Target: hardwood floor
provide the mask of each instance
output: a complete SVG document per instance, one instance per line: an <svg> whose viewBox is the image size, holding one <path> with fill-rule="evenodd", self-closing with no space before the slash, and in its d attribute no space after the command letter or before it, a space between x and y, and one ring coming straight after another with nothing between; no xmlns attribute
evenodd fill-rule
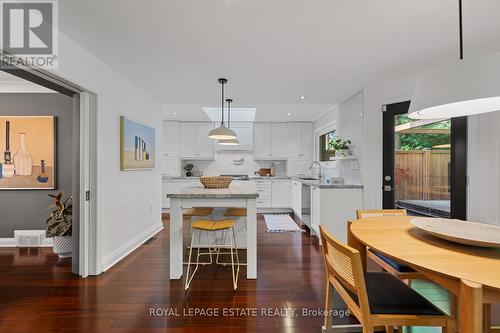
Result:
<svg viewBox="0 0 500 333"><path fill-rule="evenodd" d="M168 217L164 217L165 229L117 265L99 277L81 279L72 275L70 261L57 259L50 249L39 248L0 248L0 332L210 332L320 332L323 317L315 311L323 306L324 273L317 238L311 237L306 233L267 233L263 217L258 218L258 280L245 280L246 271L243 266L237 292L232 290L230 267L205 266L200 268L187 294L183 288L183 281L170 281L168 273ZM200 313L196 316L190 316L183 311L200 311L214 309L219 311L218 316L212 316L208 313ZM224 309L240 309L236 316L225 316ZM431 291L436 302L444 302L439 292ZM293 316L289 310L284 317L278 311L285 308L295 308ZM302 313L302 309L310 310L307 316Z"/></svg>

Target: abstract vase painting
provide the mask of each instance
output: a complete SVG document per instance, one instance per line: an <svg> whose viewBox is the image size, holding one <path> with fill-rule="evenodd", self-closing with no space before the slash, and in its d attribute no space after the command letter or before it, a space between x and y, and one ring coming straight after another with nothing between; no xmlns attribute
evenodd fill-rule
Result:
<svg viewBox="0 0 500 333"><path fill-rule="evenodd" d="M0 116L0 190L38 189L42 190L55 189L56 185L56 122L57 118L52 116Z"/></svg>
<svg viewBox="0 0 500 333"><path fill-rule="evenodd" d="M15 175L24 176L29 176L32 174L33 166L33 160L26 146L25 137L27 133L19 133L19 147L17 151L14 156Z"/></svg>
<svg viewBox="0 0 500 333"><path fill-rule="evenodd" d="M155 168L155 129L151 127L136 122L126 117L122 116L120 119L120 152L121 162L120 168L122 171L133 170L149 170Z"/></svg>

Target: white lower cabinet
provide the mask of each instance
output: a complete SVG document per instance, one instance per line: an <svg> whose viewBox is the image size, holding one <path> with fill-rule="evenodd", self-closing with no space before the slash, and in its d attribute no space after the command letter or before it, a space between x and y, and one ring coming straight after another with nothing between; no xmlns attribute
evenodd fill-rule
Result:
<svg viewBox="0 0 500 333"><path fill-rule="evenodd" d="M298 181L292 179L291 184L291 207L297 217L302 218L302 183Z"/></svg>
<svg viewBox="0 0 500 333"><path fill-rule="evenodd" d="M272 206L272 193L271 180L255 180L257 191L259 195L256 202L257 208L268 208Z"/></svg>
<svg viewBox="0 0 500 333"><path fill-rule="evenodd" d="M291 204L290 199L290 190L291 184L290 180L286 179L272 179L271 182L271 186L272 208L290 208Z"/></svg>
<svg viewBox="0 0 500 333"><path fill-rule="evenodd" d="M319 236L319 226L321 223L321 192L320 188L312 186L311 187L311 204L310 217L311 221L310 225L311 233L312 235Z"/></svg>
<svg viewBox="0 0 500 333"><path fill-rule="evenodd" d="M362 189L333 189L314 187L311 187L311 234L319 236L319 226L322 225L337 239L343 242L347 242L347 220L356 220L356 210L362 207Z"/></svg>

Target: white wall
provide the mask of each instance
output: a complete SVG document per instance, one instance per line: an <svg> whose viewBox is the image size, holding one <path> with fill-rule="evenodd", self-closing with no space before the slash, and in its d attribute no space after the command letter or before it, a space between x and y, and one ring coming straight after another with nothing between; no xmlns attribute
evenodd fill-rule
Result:
<svg viewBox="0 0 500 333"><path fill-rule="evenodd" d="M314 136L315 152L315 160L319 159L318 137L335 129L337 136L345 140L349 139L352 143L353 154L359 158L358 161L321 162L324 172L327 177L342 177L347 183L362 184L363 182L362 176L364 137L363 121L364 103L364 93L362 89L334 108L315 122ZM352 168L352 163L357 163L358 167L356 170Z"/></svg>
<svg viewBox="0 0 500 333"><path fill-rule="evenodd" d="M468 220L500 225L500 112L496 112L475 116L469 117L468 126L468 172L469 176L468 197Z"/></svg>
<svg viewBox="0 0 500 333"><path fill-rule="evenodd" d="M217 153L217 159L212 161L194 160L188 160L182 161L182 169L187 163L192 163L194 166L194 171L202 171L203 175L210 176L225 174L237 174L253 176L255 171L261 168L270 168L273 161L254 161L253 152L247 152L243 151L239 152L235 151L234 152L228 151L221 151ZM286 176L286 169L287 161L275 161L275 171L277 176ZM242 165L238 165L232 161L236 160L240 160L241 159L245 160Z"/></svg>
<svg viewBox="0 0 500 333"><path fill-rule="evenodd" d="M100 222L101 252L101 268L106 269L115 263L162 227L161 216L161 173L160 169L162 117L160 104L145 92L120 75L79 45L60 33L60 45L59 68L54 73L97 94L98 98L98 187L97 191L98 209L98 218ZM120 129L120 115L127 116L156 128L156 168L152 171L121 172L119 151Z"/></svg>

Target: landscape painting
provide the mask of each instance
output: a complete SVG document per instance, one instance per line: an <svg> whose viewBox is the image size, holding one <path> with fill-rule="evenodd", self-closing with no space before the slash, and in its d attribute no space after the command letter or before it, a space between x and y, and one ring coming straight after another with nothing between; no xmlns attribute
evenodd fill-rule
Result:
<svg viewBox="0 0 500 333"><path fill-rule="evenodd" d="M122 116L120 120L120 149L121 165L120 169L123 171L132 170L149 170L155 168L155 129L132 120L126 117Z"/></svg>
<svg viewBox="0 0 500 333"><path fill-rule="evenodd" d="M56 117L50 116L0 116L0 190L50 190L56 188Z"/></svg>

